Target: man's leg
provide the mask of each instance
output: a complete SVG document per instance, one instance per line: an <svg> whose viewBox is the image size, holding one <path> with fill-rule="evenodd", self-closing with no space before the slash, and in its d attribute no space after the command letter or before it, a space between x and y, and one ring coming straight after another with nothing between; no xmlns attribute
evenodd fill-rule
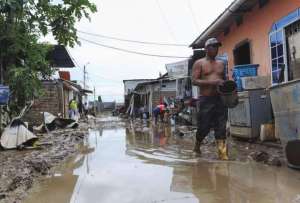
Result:
<svg viewBox="0 0 300 203"><path fill-rule="evenodd" d="M194 148L194 152L199 153L201 153L200 147L202 142L207 135L210 131L211 124L213 116L212 118L212 112L214 105L212 104L208 101L200 101L197 106L197 112L198 110L197 117L197 123L196 142Z"/></svg>
<svg viewBox="0 0 300 203"><path fill-rule="evenodd" d="M215 136L217 144L218 152L219 159L224 160L228 160L228 153L226 139L226 132L227 114L227 108L225 108L223 104L221 102L217 105L216 110L216 121L214 131L215 129Z"/></svg>
<svg viewBox="0 0 300 203"><path fill-rule="evenodd" d="M156 113L154 113L155 124L157 124L158 120L158 114Z"/></svg>

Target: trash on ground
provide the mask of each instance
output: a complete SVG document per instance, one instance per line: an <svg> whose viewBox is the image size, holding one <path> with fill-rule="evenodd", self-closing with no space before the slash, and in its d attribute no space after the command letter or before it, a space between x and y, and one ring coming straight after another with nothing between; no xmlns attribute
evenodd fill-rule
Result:
<svg viewBox="0 0 300 203"><path fill-rule="evenodd" d="M276 140L275 133L275 125L273 124L262 124L260 130L260 140L263 141L274 141Z"/></svg>
<svg viewBox="0 0 300 203"><path fill-rule="evenodd" d="M61 118L57 117L52 114L48 112L44 112L44 124L41 125L33 128L35 131L40 132L52 131L56 129L62 129L73 128L77 128L79 123L72 119Z"/></svg>
<svg viewBox="0 0 300 203"><path fill-rule="evenodd" d="M13 149L18 148L24 146L33 146L38 137L28 130L27 126L24 122L19 119L14 119L9 126L5 128L2 134L1 139L1 146L5 149Z"/></svg>

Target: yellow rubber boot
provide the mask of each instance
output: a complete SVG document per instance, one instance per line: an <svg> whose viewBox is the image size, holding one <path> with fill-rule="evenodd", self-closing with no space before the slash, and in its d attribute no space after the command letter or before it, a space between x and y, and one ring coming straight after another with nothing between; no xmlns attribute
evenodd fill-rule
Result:
<svg viewBox="0 0 300 203"><path fill-rule="evenodd" d="M228 156L227 145L225 140L217 140L218 155L220 160L225 160L223 161L229 160Z"/></svg>

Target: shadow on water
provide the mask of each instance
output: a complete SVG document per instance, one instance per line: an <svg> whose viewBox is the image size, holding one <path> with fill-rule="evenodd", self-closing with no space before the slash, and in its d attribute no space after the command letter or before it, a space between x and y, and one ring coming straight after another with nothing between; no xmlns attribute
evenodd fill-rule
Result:
<svg viewBox="0 0 300 203"><path fill-rule="evenodd" d="M162 126L156 127L138 127L128 124L126 128L98 129L91 130L89 135L80 149L80 153L74 158L66 162L62 167L55 169L52 175L47 178L40 184L35 186L25 203L94 203L113 203L118 202L122 203L165 202L181 202L190 203L199 202L203 203L236 202L258 203L279 202L300 202L300 173L284 168L275 168L258 164L250 163L224 162L209 162L195 157L192 152L193 141L191 137L183 138L174 135L174 129Z"/></svg>

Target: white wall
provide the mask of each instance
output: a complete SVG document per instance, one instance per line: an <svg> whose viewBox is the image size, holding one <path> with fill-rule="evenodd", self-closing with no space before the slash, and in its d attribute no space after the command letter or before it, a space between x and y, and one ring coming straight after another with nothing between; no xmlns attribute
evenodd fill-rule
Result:
<svg viewBox="0 0 300 203"><path fill-rule="evenodd" d="M135 80L130 81L132 80L128 81L125 81L124 84L124 94L126 95L130 94L130 92L134 90L138 84L150 81L148 80L137 80L139 81Z"/></svg>
<svg viewBox="0 0 300 203"><path fill-rule="evenodd" d="M166 87L162 87L161 91L176 91L176 81L175 80L170 82L165 83L161 83Z"/></svg>

